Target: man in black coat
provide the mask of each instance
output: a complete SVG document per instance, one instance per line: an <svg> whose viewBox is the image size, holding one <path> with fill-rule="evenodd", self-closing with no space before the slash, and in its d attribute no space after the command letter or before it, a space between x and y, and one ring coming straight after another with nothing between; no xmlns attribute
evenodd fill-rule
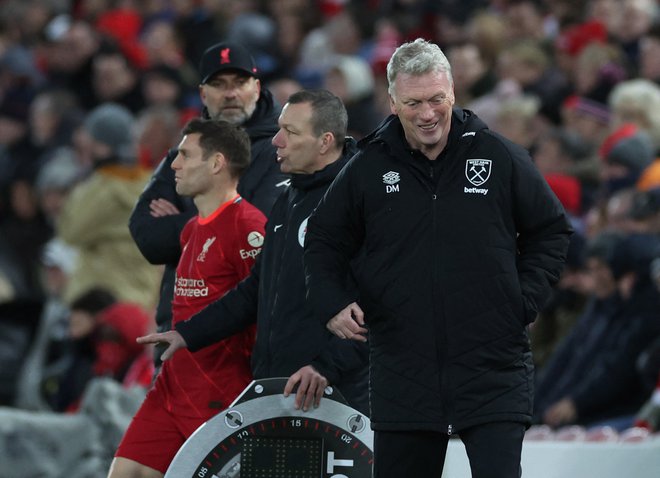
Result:
<svg viewBox="0 0 660 478"><path fill-rule="evenodd" d="M278 198L270 214L263 248L249 276L234 289L185 322L178 323L173 331L149 335L139 340L143 343L169 342L169 347L161 357L166 360L182 347L195 351L225 338L253 324L257 323L257 339L252 355L252 370L255 378L290 377L283 393L288 396L298 384L294 406L307 410L312 405L318 406L324 390L329 383L338 389L350 405L364 413L368 412L367 369L367 344L338 340L314 318L310 305L307 301L302 257L308 218L333 180L355 151L355 140L346 137L347 115L343 104L336 96L325 90L305 90L292 95L282 111L279 121L280 128L272 141L277 148L278 162L283 173L291 174L291 185ZM351 281L348 273L344 280Z"/></svg>
<svg viewBox="0 0 660 478"><path fill-rule="evenodd" d="M277 118L280 111L268 90L262 89L254 59L244 47L236 43L224 42L212 46L206 50L200 64L201 83L199 87L200 96L204 106L203 117L225 120L245 128L251 140L251 164L240 180L238 190L242 197L268 215L277 196L288 183L287 176L281 173L277 164L275 148L270 142L277 129ZM184 198L176 194L174 176L171 164L177 154L176 149L171 149L157 168L150 182L140 197L130 218L129 229L141 252L151 264L165 264L156 319L158 331L171 329L171 304L174 287L174 273L181 252L179 238L181 230L190 218L196 214L196 210L189 198ZM162 350L156 350L156 363Z"/></svg>
<svg viewBox="0 0 660 478"><path fill-rule="evenodd" d="M450 64L438 46L420 39L400 46L391 57L387 70L392 115L358 144L359 151L337 177L309 221L304 258L310 299L318 319L340 338L370 341L370 393L371 423L374 430L374 477L441 476L449 437L456 432L465 445L474 478L518 478L524 431L531 421L533 390L533 364L526 327L536 316L562 271L571 230L562 207L524 149L491 131L472 112L455 107ZM365 255L357 278L359 297L344 285L344 278L358 250Z"/></svg>

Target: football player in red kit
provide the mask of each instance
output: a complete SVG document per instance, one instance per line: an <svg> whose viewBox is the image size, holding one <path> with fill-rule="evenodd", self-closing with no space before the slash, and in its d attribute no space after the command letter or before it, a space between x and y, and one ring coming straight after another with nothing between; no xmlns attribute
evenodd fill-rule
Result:
<svg viewBox="0 0 660 478"><path fill-rule="evenodd" d="M181 257L177 268L173 304L173 325L189 317L220 297L248 275L263 242L266 218L259 210L240 197L237 192L238 179L250 162L250 141L243 129L223 121L193 119L183 128L183 138L178 148L178 155L171 165L175 173L177 194L192 197L199 213L188 222L181 233ZM164 364L145 400L129 426L119 446L109 472L109 478L162 477L181 445L203 423L228 406L251 381L250 356L254 341L254 328L250 328L195 353L183 348Z"/></svg>

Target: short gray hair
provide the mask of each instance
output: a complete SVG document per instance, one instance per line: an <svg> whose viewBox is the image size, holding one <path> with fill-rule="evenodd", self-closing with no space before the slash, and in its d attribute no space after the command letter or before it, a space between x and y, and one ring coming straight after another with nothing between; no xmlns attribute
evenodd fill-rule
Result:
<svg viewBox="0 0 660 478"><path fill-rule="evenodd" d="M396 49L387 65L388 93L393 96L394 83L399 73L401 73L417 76L432 72L442 72L446 74L450 82L453 84L453 80L450 63L447 58L438 45L427 41L421 38L415 40L401 45Z"/></svg>
<svg viewBox="0 0 660 478"><path fill-rule="evenodd" d="M309 103L312 110L312 116L311 120L312 132L318 137L327 132L332 133L335 139L337 148L343 148L345 138L347 134L348 114L342 101L335 95L329 91L324 89L305 89L292 94L287 101L290 104L296 104Z"/></svg>

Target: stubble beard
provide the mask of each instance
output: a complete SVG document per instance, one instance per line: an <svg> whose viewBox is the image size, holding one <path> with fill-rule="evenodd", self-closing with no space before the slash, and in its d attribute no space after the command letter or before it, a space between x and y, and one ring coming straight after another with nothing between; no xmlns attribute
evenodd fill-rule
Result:
<svg viewBox="0 0 660 478"><path fill-rule="evenodd" d="M256 103L251 107L253 108L244 107L239 111L228 113L221 109L211 118L217 120L223 120L228 122L236 126L242 126L249 120L256 109Z"/></svg>

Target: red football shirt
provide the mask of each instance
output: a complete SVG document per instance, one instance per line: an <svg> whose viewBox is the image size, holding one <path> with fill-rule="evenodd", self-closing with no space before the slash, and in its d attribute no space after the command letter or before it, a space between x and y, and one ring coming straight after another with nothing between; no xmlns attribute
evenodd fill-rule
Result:
<svg viewBox="0 0 660 478"><path fill-rule="evenodd" d="M263 243L266 217L255 207L238 197L221 206L208 218L194 217L188 222L181 233L182 254L177 267L173 303L173 325L190 317L220 297L247 276ZM168 410L182 416L199 417L206 420L228 406L251 381L250 356L254 342L255 331L254 327L193 353L185 349L178 350L171 359L164 363L155 385L163 392Z"/></svg>

